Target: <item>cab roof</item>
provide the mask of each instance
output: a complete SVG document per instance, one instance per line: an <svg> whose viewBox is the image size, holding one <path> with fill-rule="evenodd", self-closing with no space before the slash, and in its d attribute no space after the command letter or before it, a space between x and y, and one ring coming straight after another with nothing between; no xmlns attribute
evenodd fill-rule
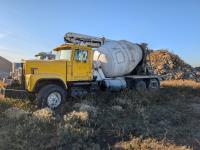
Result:
<svg viewBox="0 0 200 150"><path fill-rule="evenodd" d="M92 50L91 47L86 46L82 45L73 44L71 43L66 43L68 44L63 44L53 49L53 51L59 51L65 49L76 49L74 48L81 49L86 49L84 50L88 49L86 50Z"/></svg>

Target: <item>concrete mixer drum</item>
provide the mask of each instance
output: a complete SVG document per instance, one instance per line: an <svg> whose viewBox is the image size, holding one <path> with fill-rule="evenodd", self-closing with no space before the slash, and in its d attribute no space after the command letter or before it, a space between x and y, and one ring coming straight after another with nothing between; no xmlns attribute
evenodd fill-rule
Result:
<svg viewBox="0 0 200 150"><path fill-rule="evenodd" d="M141 48L136 44L123 40L124 41L108 41L103 45L97 49L94 53L93 60L96 61L100 61L102 69L106 77L113 77L122 76L127 74L133 71L136 67L141 61L143 57L143 52Z"/></svg>

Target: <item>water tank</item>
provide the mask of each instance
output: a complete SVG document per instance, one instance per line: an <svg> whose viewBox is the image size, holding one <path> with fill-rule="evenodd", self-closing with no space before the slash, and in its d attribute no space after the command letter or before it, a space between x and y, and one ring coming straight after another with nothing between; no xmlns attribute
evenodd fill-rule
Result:
<svg viewBox="0 0 200 150"><path fill-rule="evenodd" d="M134 70L137 65L139 64L143 57L143 53L141 47L136 44L123 40L119 41L106 41L102 46L98 48L94 51L93 60L96 61L100 61L101 66L104 74L105 74L106 77L113 77L122 76L129 73Z"/></svg>

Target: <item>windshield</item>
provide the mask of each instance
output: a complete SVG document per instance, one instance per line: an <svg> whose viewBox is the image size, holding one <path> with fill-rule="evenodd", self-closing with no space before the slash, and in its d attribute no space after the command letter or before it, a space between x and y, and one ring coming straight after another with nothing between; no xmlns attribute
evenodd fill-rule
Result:
<svg viewBox="0 0 200 150"><path fill-rule="evenodd" d="M60 60L63 59L69 61L70 61L71 57L71 54L72 50L68 49L64 49L66 50L55 51L56 59L56 60Z"/></svg>

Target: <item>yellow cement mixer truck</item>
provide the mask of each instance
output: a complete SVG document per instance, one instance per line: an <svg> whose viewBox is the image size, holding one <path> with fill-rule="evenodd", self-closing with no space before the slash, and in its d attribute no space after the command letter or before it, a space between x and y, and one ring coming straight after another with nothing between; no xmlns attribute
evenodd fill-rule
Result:
<svg viewBox="0 0 200 150"><path fill-rule="evenodd" d="M143 46L123 40L117 41L69 32L65 34L64 39L65 43L53 49L51 57L42 55L41 53L37 55L38 59L22 61L20 66L18 69L18 77L12 77L12 82L5 88L0 91L6 95L4 96L10 96L6 93L15 93L10 95L15 95L21 92L33 95L37 101L39 107L48 107L52 109L59 109L66 100L67 102L67 96L73 96L80 95L84 93L96 90L109 91L120 91L127 88L139 90L150 89L158 89L160 85L158 76L149 73L146 63L146 50Z"/></svg>

